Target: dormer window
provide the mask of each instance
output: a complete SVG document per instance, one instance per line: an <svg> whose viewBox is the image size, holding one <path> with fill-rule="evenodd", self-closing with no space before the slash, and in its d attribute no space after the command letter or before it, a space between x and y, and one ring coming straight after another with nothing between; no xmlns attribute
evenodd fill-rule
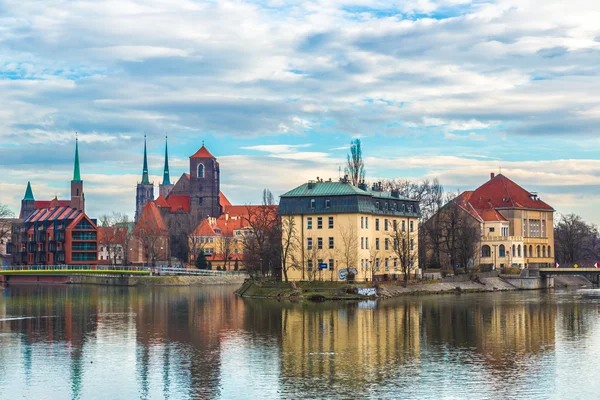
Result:
<svg viewBox="0 0 600 400"><path fill-rule="evenodd" d="M310 208L313 209L316 207L316 201L315 199L311 199L310 202Z"/></svg>
<svg viewBox="0 0 600 400"><path fill-rule="evenodd" d="M200 163L197 168L197 174L198 178L204 178L205 176L205 169L204 165Z"/></svg>

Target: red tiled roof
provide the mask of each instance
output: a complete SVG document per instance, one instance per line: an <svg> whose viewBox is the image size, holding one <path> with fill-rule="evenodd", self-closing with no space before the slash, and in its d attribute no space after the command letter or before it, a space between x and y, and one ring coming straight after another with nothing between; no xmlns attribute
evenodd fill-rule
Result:
<svg viewBox="0 0 600 400"><path fill-rule="evenodd" d="M135 229L138 234L140 230L151 231L157 233L167 234L167 228L163 218L161 216L158 208L154 202L150 201L143 207L141 215L135 228Z"/></svg>
<svg viewBox="0 0 600 400"><path fill-rule="evenodd" d="M207 148L203 145L195 154L190 157L191 158L216 158L206 149Z"/></svg>
<svg viewBox="0 0 600 400"><path fill-rule="evenodd" d="M190 197L185 195L169 195L166 200L166 201L170 207L170 211L173 212L183 211L184 212L190 212Z"/></svg>
<svg viewBox="0 0 600 400"><path fill-rule="evenodd" d="M51 201L47 201L43 200L37 201L37 199L34 203L34 208L37 209L48 208L50 207L53 200ZM58 202L59 203L54 206L70 207L72 205L71 204L70 200L57 200Z"/></svg>
<svg viewBox="0 0 600 400"><path fill-rule="evenodd" d="M474 217L480 221L492 222L493 221L508 221L501 213L497 209L511 209L515 208L524 209L532 209L553 211L553 208L546 203L538 199L534 200L530 193L500 173L474 191L468 191L464 192L454 199L454 202Z"/></svg>
<svg viewBox="0 0 600 400"><path fill-rule="evenodd" d="M186 173L184 173L183 176L189 180L190 178L190 174Z"/></svg>
<svg viewBox="0 0 600 400"><path fill-rule="evenodd" d="M219 192L219 197L220 205L223 207L230 206L232 205L225 195L221 192Z"/></svg>
<svg viewBox="0 0 600 400"><path fill-rule="evenodd" d="M200 236L220 236L214 231L213 226L209 219L203 219L200 223L194 230L191 235Z"/></svg>
<svg viewBox="0 0 600 400"><path fill-rule="evenodd" d="M73 220L77 218L82 212L78 210L68 207L54 207L48 208L38 209L31 213L23 222L26 223L34 222L66 220Z"/></svg>
<svg viewBox="0 0 600 400"><path fill-rule="evenodd" d="M160 208L170 208L170 205L162 195L158 195L160 196L155 200L156 205Z"/></svg>

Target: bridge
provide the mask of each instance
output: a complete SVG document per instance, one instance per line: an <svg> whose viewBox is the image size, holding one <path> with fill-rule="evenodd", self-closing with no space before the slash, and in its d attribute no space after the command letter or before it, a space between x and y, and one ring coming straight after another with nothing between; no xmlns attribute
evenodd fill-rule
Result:
<svg viewBox="0 0 600 400"><path fill-rule="evenodd" d="M600 268L590 267L561 267L555 268L549 268L529 269L529 276L533 276L537 273L540 277L565 276L574 275L583 276L588 279L595 284L600 284Z"/></svg>

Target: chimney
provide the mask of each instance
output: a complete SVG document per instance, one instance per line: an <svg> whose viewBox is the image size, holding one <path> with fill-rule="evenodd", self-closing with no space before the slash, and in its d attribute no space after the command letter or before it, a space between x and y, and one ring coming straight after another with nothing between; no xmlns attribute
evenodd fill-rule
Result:
<svg viewBox="0 0 600 400"><path fill-rule="evenodd" d="M395 198L399 198L399 191L396 189L395 189L391 191L391 196Z"/></svg>
<svg viewBox="0 0 600 400"><path fill-rule="evenodd" d="M495 173L492 172L490 175L490 180L493 180L495 177Z"/></svg>

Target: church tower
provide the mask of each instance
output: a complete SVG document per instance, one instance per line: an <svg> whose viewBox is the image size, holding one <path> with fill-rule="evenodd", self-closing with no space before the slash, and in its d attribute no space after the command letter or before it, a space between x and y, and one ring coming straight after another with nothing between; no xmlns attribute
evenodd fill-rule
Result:
<svg viewBox="0 0 600 400"><path fill-rule="evenodd" d="M217 218L221 215L220 196L220 171L219 164L214 156L207 150L204 145L194 154L190 158L190 212L200 218L212 217Z"/></svg>
<svg viewBox="0 0 600 400"><path fill-rule="evenodd" d="M165 200L172 190L175 185L171 184L170 177L168 161L168 146L167 137L165 137L165 156L164 169L163 180L159 187L159 195L164 196Z"/></svg>
<svg viewBox="0 0 600 400"><path fill-rule="evenodd" d="M143 208L148 201L154 201L154 184L149 182L146 141L146 136L144 136L144 150L143 173L142 178L142 182L137 184L136 193L136 209L135 220L136 224L142 213Z"/></svg>
<svg viewBox="0 0 600 400"><path fill-rule="evenodd" d="M73 179L71 182L71 207L75 209L80 211L85 212L85 198L83 190L83 181L81 180L79 159L78 146L78 140L76 137L76 148L75 153L74 172Z"/></svg>
<svg viewBox="0 0 600 400"><path fill-rule="evenodd" d="M30 183L28 182L25 195L21 203L21 209L19 217L22 220L26 218L29 214L35 210L35 200Z"/></svg>

